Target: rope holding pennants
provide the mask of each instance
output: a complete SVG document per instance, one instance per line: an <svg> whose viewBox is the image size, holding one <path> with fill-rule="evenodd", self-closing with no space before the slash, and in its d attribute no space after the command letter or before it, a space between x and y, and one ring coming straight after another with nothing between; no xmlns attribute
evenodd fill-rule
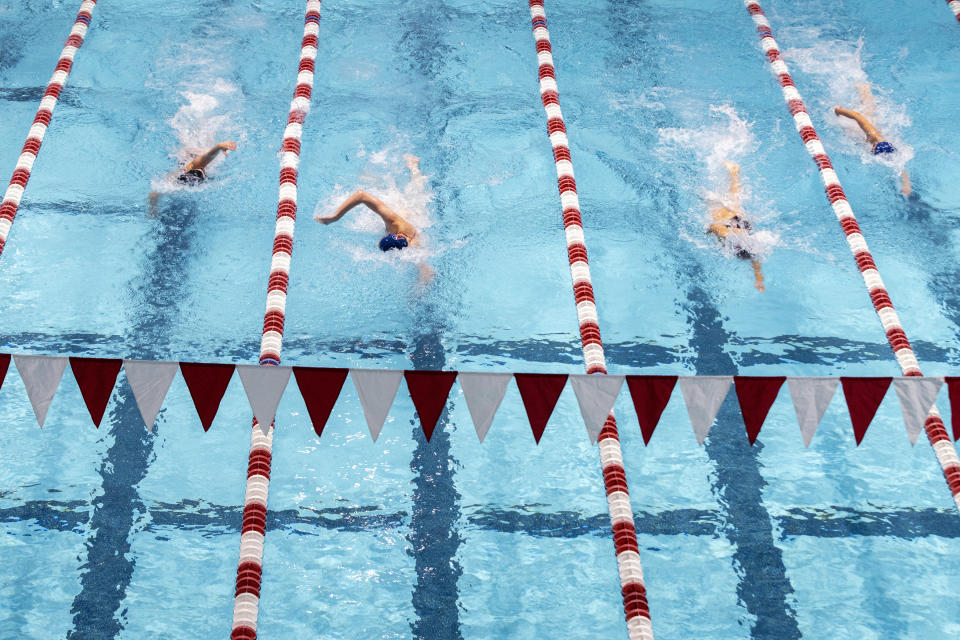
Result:
<svg viewBox="0 0 960 640"><path fill-rule="evenodd" d="M352 379L374 441L379 435L404 380L426 437L429 441L455 382L459 382L479 439L482 443L509 386L514 379L536 443L543 437L557 403L568 384L573 388L590 442L594 442L625 383L634 406L645 444L649 444L665 408L679 385L697 440L702 444L732 386L735 391L744 420L745 434L753 445L773 404L787 385L805 446L809 445L826 409L841 386L857 446L861 443L890 387L894 388L911 445L915 443L930 409L945 381L953 408L953 435L960 438L960 377L842 377L611 375L600 378L584 374L496 373L298 367L261 367L216 363L174 362L24 355L12 355L41 428L68 364L95 425L99 426L120 372L124 370L146 426L151 429L178 369L184 379L204 431L210 429L236 370L254 414L271 423L287 387L296 387L305 402L316 435L320 437L348 376ZM11 356L0 353L0 387L5 379Z"/></svg>

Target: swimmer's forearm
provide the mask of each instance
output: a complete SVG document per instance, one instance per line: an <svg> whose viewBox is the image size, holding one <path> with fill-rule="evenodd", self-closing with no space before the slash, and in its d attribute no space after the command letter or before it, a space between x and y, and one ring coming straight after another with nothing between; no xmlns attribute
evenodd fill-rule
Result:
<svg viewBox="0 0 960 640"><path fill-rule="evenodd" d="M326 224L338 221L348 212L361 204L367 204L366 199L370 196L362 191L357 191L347 198L338 208L334 213L328 216L316 216L315 219Z"/></svg>

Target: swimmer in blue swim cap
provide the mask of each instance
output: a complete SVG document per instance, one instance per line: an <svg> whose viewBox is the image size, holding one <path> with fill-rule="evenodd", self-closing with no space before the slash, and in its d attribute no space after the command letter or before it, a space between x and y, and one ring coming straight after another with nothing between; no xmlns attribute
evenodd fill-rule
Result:
<svg viewBox="0 0 960 640"><path fill-rule="evenodd" d="M868 142L871 146L871 150L874 155L893 154L897 152L896 148L882 136L870 120L872 116L874 100L868 84L860 84L859 90L868 115L838 106L834 110L836 115L849 118L855 121L866 136ZM901 190L904 195L910 195L911 187L907 171L903 170L901 178L902 179Z"/></svg>
<svg viewBox="0 0 960 640"><path fill-rule="evenodd" d="M739 175L740 167L732 162L725 162L724 164L730 176L730 206L722 205L715 208L711 211L712 221L706 232L714 234L721 243L731 248L737 258L751 261L755 279L754 286L761 292L765 291L763 274L759 257L744 247L753 227L750 221L746 219L743 211L739 204L741 187Z"/></svg>
<svg viewBox="0 0 960 640"><path fill-rule="evenodd" d="M385 227L385 233L378 244L381 251L387 252L393 249L400 251L408 247L421 247L421 238L416 228L382 201L364 190L357 190L344 201L333 214L326 216L315 216L315 220L326 225L339 221L350 210L360 205L364 205L381 217ZM432 280L434 272L431 266L425 261L418 261L419 281L423 286ZM404 155L413 180L426 179L419 171L419 158L409 154Z"/></svg>
<svg viewBox="0 0 960 640"><path fill-rule="evenodd" d="M382 251L386 252L392 249L402 250L405 248L419 245L419 236L417 230L407 221L376 197L362 190L357 190L342 203L334 213L328 216L315 216L315 220L324 224L328 225L341 219L348 211L360 205L364 205L380 216L385 226L385 235L379 240L379 247Z"/></svg>

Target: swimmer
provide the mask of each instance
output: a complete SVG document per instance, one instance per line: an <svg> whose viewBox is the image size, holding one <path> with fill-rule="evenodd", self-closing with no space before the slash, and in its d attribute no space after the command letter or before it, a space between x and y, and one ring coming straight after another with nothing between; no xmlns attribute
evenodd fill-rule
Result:
<svg viewBox="0 0 960 640"><path fill-rule="evenodd" d="M882 136L870 120L873 116L875 101L869 86L861 83L858 87L865 114L838 106L834 110L836 115L854 120L866 136L868 142L871 146L871 150L874 155L893 154L898 150ZM907 171L903 169L901 176L901 192L909 197L912 189Z"/></svg>
<svg viewBox="0 0 960 640"><path fill-rule="evenodd" d="M420 235L415 227L378 198L361 189L356 191L341 204L334 213L328 216L315 215L315 220L326 225L339 221L347 212L360 205L364 205L381 217L385 227L385 234L380 240L378 245L381 251L385 252L395 249L402 251L405 247L420 247ZM408 154L404 156L414 180L419 178L419 158ZM434 275L431 267L424 263L419 264L421 281L427 281Z"/></svg>
<svg viewBox="0 0 960 640"><path fill-rule="evenodd" d="M166 177L171 178L176 175L177 182L185 186L197 186L206 180L205 169L221 151L226 157L229 152L238 148L234 141L225 141L216 145L205 153L196 157L184 166L182 170L172 172ZM151 217L155 215L157 203L160 193L154 190L149 196Z"/></svg>
<svg viewBox="0 0 960 640"><path fill-rule="evenodd" d="M753 225L744 216L743 212L739 205L739 199L741 188L739 173L740 167L732 162L723 163L730 176L730 199L734 204L729 207L722 205L712 210L712 222L708 229L708 233L713 233L722 244L730 244L738 258L751 261L755 278L755 287L761 292L765 291L763 275L759 258L739 244L737 238L748 238Z"/></svg>

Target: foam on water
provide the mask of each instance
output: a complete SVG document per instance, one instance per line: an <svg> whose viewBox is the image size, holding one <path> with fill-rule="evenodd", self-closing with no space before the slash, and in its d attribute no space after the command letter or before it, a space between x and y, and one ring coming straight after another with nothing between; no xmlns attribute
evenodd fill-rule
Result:
<svg viewBox="0 0 960 640"><path fill-rule="evenodd" d="M710 105L709 122L688 128L664 128L659 130L658 154L666 161L674 161L678 158L688 158L694 161L677 163L685 175L682 188L697 193L702 201L688 213L698 228L706 228L712 221L712 211L719 207L742 208L750 221L754 223L755 229L748 237L737 241L740 246L761 257L766 257L779 242L779 236L768 229L759 228L759 223L775 218L775 211L752 192L750 174L741 170L741 191L736 197L731 194L729 188L729 176L724 163L742 164L756 148L756 141L752 133L752 124L743 119L731 105ZM732 246L717 243L712 236L692 232L688 229L681 229L680 235L700 248L719 248L732 257L735 252Z"/></svg>
<svg viewBox="0 0 960 640"><path fill-rule="evenodd" d="M382 252L376 245L384 233L384 224L379 216L364 206L351 210L339 224L360 234L356 237L344 239L343 246L356 263L369 261L423 263L436 253L428 230L434 222L430 214L430 204L434 196L429 184L429 176L423 174L419 169L411 170L407 164L413 157L408 151L410 145L397 142L372 153L360 148L356 155L367 160L366 166L353 185L335 185L332 193L318 201L314 211L315 215L330 215L350 195L358 189L363 189L381 200L416 228L419 234L420 246L409 247L401 251Z"/></svg>
<svg viewBox="0 0 960 640"><path fill-rule="evenodd" d="M862 39L852 42L825 38L814 28L793 29L788 40L809 42L809 46L786 49L784 55L790 65L818 79L822 86L804 96L816 124L821 122L844 134L834 136L826 143L830 146L838 145L844 153L858 156L863 163L879 163L894 169L898 175L914 156L914 149L906 140L906 130L911 126L912 121L903 104L896 102L882 86L872 83L866 72L863 57L864 43ZM898 153L874 155L858 125L848 118L838 116L833 112L835 105L862 112L896 148ZM869 90L872 99L861 96L861 87Z"/></svg>
<svg viewBox="0 0 960 640"><path fill-rule="evenodd" d="M241 145L244 138L243 131L237 127L238 117L234 106L240 98L240 90L226 79L218 77L203 85L203 89L185 90L180 92L183 103L168 122L179 144L170 156L176 167L182 167L199 155L203 154L217 143L227 139L234 139ZM151 186L154 191L166 193L183 189L174 172L152 180ZM208 166L208 173L222 161L222 154ZM202 184L190 188L194 190L206 187Z"/></svg>

